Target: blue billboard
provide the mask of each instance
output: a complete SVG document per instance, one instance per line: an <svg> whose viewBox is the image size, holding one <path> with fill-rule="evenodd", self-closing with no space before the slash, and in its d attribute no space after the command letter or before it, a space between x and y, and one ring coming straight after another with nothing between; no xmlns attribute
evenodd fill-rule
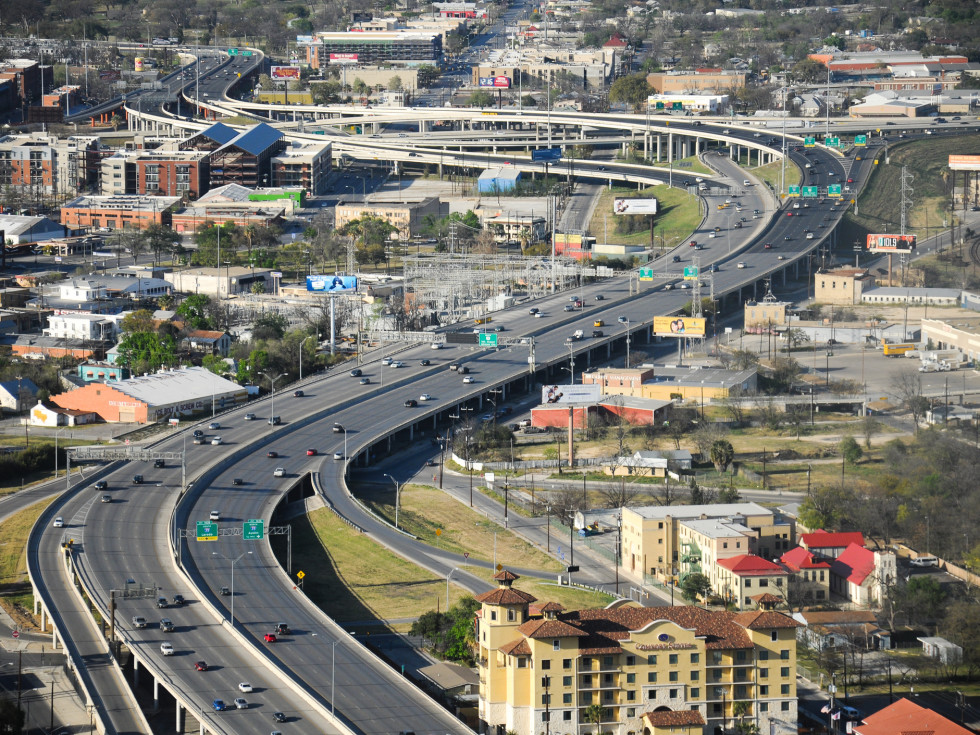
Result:
<svg viewBox="0 0 980 735"><path fill-rule="evenodd" d="M560 161L562 157L562 152L560 147L552 147L554 148L537 149L532 151L532 162Z"/></svg>
<svg viewBox="0 0 980 735"><path fill-rule="evenodd" d="M356 292L357 288L357 277L353 276L343 276L314 275L306 277L307 292L339 293L348 292Z"/></svg>

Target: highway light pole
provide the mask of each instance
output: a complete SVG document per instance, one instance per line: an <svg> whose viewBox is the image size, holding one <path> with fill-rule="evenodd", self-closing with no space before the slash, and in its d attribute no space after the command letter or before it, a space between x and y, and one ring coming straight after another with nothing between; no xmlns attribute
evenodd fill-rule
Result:
<svg viewBox="0 0 980 735"><path fill-rule="evenodd" d="M569 348L570 358L570 381L569 385L574 385L574 358L573 351L574 343L571 341L565 341L565 346Z"/></svg>
<svg viewBox="0 0 980 735"><path fill-rule="evenodd" d="M384 476L390 478L395 485L396 492L395 513L395 527L397 531L399 527L399 503L401 486L396 479L389 474L385 473Z"/></svg>
<svg viewBox="0 0 980 735"><path fill-rule="evenodd" d="M626 320L627 329L626 338L626 351L625 368L628 369L630 368L630 357L631 335L630 320L628 317Z"/></svg>
<svg viewBox="0 0 980 735"><path fill-rule="evenodd" d="M335 714L335 660L336 656L335 652L336 646L339 640L335 640L331 642L331 693L330 702L331 714ZM319 637L317 632L311 633L312 637Z"/></svg>
<svg viewBox="0 0 980 735"><path fill-rule="evenodd" d="M275 384L280 378L284 376L284 372L273 376L265 372L260 373L269 380L271 385L271 398L270 421L271 425L275 424L273 423L275 415L274 406Z"/></svg>
<svg viewBox="0 0 980 735"><path fill-rule="evenodd" d="M244 557L253 553L251 550L244 552L233 560L231 566L231 593L230 616L230 621L232 628L234 628L235 622L234 614L235 594L235 565ZM212 552L212 555L227 559L227 558L217 552Z"/></svg>
<svg viewBox="0 0 980 735"><path fill-rule="evenodd" d="M450 580L454 572L459 571L458 568L453 568L448 574L446 584L447 584L446 591L446 606L447 614L450 606Z"/></svg>
<svg viewBox="0 0 980 735"><path fill-rule="evenodd" d="M303 349L304 344L316 335L310 335L302 341L299 347L299 380L302 381Z"/></svg>

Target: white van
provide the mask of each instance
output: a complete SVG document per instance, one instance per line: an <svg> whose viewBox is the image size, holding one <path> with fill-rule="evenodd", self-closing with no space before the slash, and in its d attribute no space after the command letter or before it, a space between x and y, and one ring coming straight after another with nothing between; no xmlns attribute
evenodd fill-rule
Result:
<svg viewBox="0 0 980 735"><path fill-rule="evenodd" d="M750 180L748 179L744 179L743 182L743 186L750 186L751 184Z"/></svg>
<svg viewBox="0 0 980 735"><path fill-rule="evenodd" d="M923 568L938 567L939 561L937 557L929 555L922 555L910 560L910 566Z"/></svg>

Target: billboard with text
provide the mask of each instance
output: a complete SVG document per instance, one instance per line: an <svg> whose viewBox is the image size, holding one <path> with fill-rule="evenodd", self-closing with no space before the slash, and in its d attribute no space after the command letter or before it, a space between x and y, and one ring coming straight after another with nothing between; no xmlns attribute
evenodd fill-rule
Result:
<svg viewBox="0 0 980 735"><path fill-rule="evenodd" d="M980 170L980 155L964 155L949 155L948 164L950 170L955 170L976 171Z"/></svg>
<svg viewBox="0 0 980 735"><path fill-rule="evenodd" d="M601 386L597 384L577 384L573 385L547 384L542 386L541 404L566 403L597 403L601 396Z"/></svg>
<svg viewBox="0 0 980 735"><path fill-rule="evenodd" d="M298 81L301 77L300 66L272 66L270 69L270 76L273 81Z"/></svg>
<svg viewBox="0 0 980 735"><path fill-rule="evenodd" d="M871 234L867 234L867 250L871 252L913 252L916 248L916 235Z"/></svg>
<svg viewBox="0 0 980 735"><path fill-rule="evenodd" d="M657 212L657 199L653 198L616 198L614 201L614 214L619 215L655 215Z"/></svg>
<svg viewBox="0 0 980 735"><path fill-rule="evenodd" d="M706 327L706 320L703 318L681 317L664 316L662 317L654 317L653 330L655 335L660 336L694 336L699 337L705 335Z"/></svg>
<svg viewBox="0 0 980 735"><path fill-rule="evenodd" d="M334 64L354 64L358 63L358 53L331 53L329 56L329 63Z"/></svg>
<svg viewBox="0 0 980 735"><path fill-rule="evenodd" d="M307 291L311 292L332 293L357 292L357 277L351 276L312 275L307 277Z"/></svg>
<svg viewBox="0 0 980 735"><path fill-rule="evenodd" d="M511 78L504 76L495 76L491 77L479 77L479 87L484 88L510 88L511 84Z"/></svg>

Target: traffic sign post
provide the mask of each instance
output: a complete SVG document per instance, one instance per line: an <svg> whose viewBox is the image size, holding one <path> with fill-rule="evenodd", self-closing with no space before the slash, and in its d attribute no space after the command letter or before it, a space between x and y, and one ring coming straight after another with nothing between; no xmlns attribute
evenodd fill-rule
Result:
<svg viewBox="0 0 980 735"><path fill-rule="evenodd" d="M787 196L799 197L801 189L799 185L789 185Z"/></svg>
<svg viewBox="0 0 980 735"><path fill-rule="evenodd" d="M218 525L216 522L206 521L198 521L196 524L196 541L217 541L218 537Z"/></svg>
<svg viewBox="0 0 980 735"><path fill-rule="evenodd" d="M639 281L652 281L654 278L654 272L652 268L639 268Z"/></svg>
<svg viewBox="0 0 980 735"><path fill-rule="evenodd" d="M854 146L867 146L867 135L856 135L854 141Z"/></svg>
<svg viewBox="0 0 980 735"><path fill-rule="evenodd" d="M240 52L238 48L228 48L227 52L229 56L236 56L240 55Z"/></svg>
<svg viewBox="0 0 980 735"><path fill-rule="evenodd" d="M688 266L683 268L683 278L686 280L692 280L697 278L699 273L698 267L694 266Z"/></svg>
<svg viewBox="0 0 980 735"><path fill-rule="evenodd" d="M810 148L815 147L816 143L815 137L804 137L804 147Z"/></svg>
<svg viewBox="0 0 980 735"><path fill-rule="evenodd" d="M832 185L828 186L828 196L837 197L842 197L842 186L838 184L839 185Z"/></svg>
<svg viewBox="0 0 980 735"><path fill-rule="evenodd" d="M479 333L479 346L496 348L498 345L498 335L490 333Z"/></svg>
<svg viewBox="0 0 980 735"><path fill-rule="evenodd" d="M243 527L242 531L243 535L243 540L262 540L264 537L264 520L260 519L250 519L243 523Z"/></svg>
<svg viewBox="0 0 980 735"><path fill-rule="evenodd" d="M840 146L840 137L825 137L824 141L824 145L828 147L839 148Z"/></svg>
<svg viewBox="0 0 980 735"><path fill-rule="evenodd" d="M802 189L802 196L810 198L817 198L819 195L819 187L815 186L803 186Z"/></svg>

